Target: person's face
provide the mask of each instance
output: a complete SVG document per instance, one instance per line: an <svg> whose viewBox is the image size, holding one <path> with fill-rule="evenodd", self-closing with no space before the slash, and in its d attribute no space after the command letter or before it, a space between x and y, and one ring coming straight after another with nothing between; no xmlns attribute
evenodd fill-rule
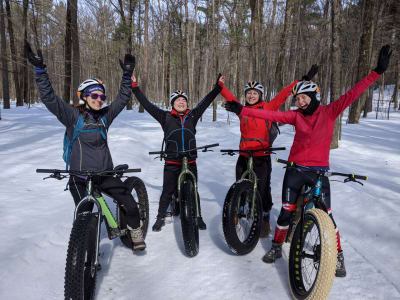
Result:
<svg viewBox="0 0 400 300"><path fill-rule="evenodd" d="M300 95L296 95L296 101L295 103L297 107L303 110L305 110L307 108L311 101L311 99L308 95L304 94L298 94Z"/></svg>
<svg viewBox="0 0 400 300"><path fill-rule="evenodd" d="M83 97L83 98L87 103L88 108L90 108L94 110L100 110L104 103L105 99L104 100L100 99L105 95L100 91L94 91L87 96L88 97ZM94 99L95 98L97 99Z"/></svg>
<svg viewBox="0 0 400 300"><path fill-rule="evenodd" d="M187 102L185 98L183 97L179 97L174 101L173 106L173 107L178 113L182 113L186 112L187 108Z"/></svg>
<svg viewBox="0 0 400 300"><path fill-rule="evenodd" d="M249 90L246 94L245 99L246 97L246 102L251 105L252 105L258 102L260 97L259 93L255 90Z"/></svg>

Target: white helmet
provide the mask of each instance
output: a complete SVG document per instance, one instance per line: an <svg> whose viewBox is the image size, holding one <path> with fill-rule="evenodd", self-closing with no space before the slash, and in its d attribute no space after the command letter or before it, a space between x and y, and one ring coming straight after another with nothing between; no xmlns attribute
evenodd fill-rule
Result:
<svg viewBox="0 0 400 300"><path fill-rule="evenodd" d="M188 98L185 92L181 90L176 90L178 91L173 92L170 97L170 102L172 106L173 104L173 103L178 97L182 97L185 98L186 101L188 101Z"/></svg>
<svg viewBox="0 0 400 300"><path fill-rule="evenodd" d="M105 87L103 84L102 80L101 80L94 78L89 78L80 84L78 88L77 95L79 99L82 99L83 95L83 91L90 86L95 85L100 85L103 90L103 93L105 93Z"/></svg>
<svg viewBox="0 0 400 300"><path fill-rule="evenodd" d="M316 92L314 93L319 93L319 88L317 84L311 81L300 81L293 87L292 92L293 96L295 96L299 94L307 93L311 93Z"/></svg>
<svg viewBox="0 0 400 300"><path fill-rule="evenodd" d="M247 83L244 90L245 91L245 95L249 90L255 90L260 93L260 97L261 99L264 91L264 88L259 82L255 81L251 81Z"/></svg>

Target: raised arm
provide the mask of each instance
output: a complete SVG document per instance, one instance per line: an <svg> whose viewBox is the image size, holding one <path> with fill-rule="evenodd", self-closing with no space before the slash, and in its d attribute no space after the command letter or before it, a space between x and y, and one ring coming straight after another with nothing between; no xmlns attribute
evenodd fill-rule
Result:
<svg viewBox="0 0 400 300"><path fill-rule="evenodd" d="M191 114L196 118L200 118L201 116L207 108L214 100L221 91L221 89L222 89L220 85L221 80L221 74L219 74L215 85L212 91L207 94L200 102L196 107L192 109Z"/></svg>
<svg viewBox="0 0 400 300"><path fill-rule="evenodd" d="M328 105L328 110L329 114L332 119L336 119L344 110L358 98L361 94L364 91L384 73L388 67L390 59L392 52L389 45L384 45L381 49L379 54L378 61L376 68L369 74L360 81L350 90L343 95L338 99Z"/></svg>
<svg viewBox="0 0 400 300"><path fill-rule="evenodd" d="M132 75L132 90L135 96L140 103L149 114L154 118L155 118L162 126L165 120L165 111L152 104L141 91L134 75Z"/></svg>
<svg viewBox="0 0 400 300"><path fill-rule="evenodd" d="M47 73L46 66L43 61L41 50L38 50L37 55L35 55L27 41L25 41L24 51L26 56L31 64L35 66L36 81L39 91L41 101L43 102L48 110L55 115L62 124L67 127L72 126L76 121L78 117L79 113L77 109L72 107L67 103L56 95L53 89L51 84Z"/></svg>

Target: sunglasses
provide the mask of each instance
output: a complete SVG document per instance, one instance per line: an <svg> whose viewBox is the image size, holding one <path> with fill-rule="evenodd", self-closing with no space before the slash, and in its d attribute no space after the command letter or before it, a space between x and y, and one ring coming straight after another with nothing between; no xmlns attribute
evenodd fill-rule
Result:
<svg viewBox="0 0 400 300"><path fill-rule="evenodd" d="M99 101L100 100L104 102L106 100L107 96L103 94L101 95L93 93L90 93L89 95L92 99L97 100L99 97Z"/></svg>

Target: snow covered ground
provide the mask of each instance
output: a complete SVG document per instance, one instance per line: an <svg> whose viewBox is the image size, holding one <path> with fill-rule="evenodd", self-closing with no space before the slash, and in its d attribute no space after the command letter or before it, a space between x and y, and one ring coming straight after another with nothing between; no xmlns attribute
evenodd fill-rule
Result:
<svg viewBox="0 0 400 300"><path fill-rule="evenodd" d="M148 232L146 253L134 254L118 240L109 241L104 230L100 247L102 270L98 273L96 299L231 299L291 299L288 286L287 247L283 258L271 266L262 262L261 258L271 245L271 237L261 240L252 253L239 257L232 254L225 243L222 229L221 212L226 192L234 180L234 169L237 157L223 156L217 152L200 153L198 161L200 193L203 213L208 229L200 232L200 254L191 259L184 255L179 219L171 220L159 233ZM61 157L64 128L40 103L29 109L22 107L3 110L0 125L0 209L2 215L2 225L0 229L0 299L63 299L64 272L68 238L72 223L74 205L70 193L63 191L67 181L43 180L44 175L35 173L36 168L65 168ZM331 182L333 211L341 233L347 271L347 278L336 278L329 299L400 299L400 113L391 113L391 120L374 120L375 113L357 125L343 125L343 134L339 149L331 151L331 169L340 172L352 172L370 176L364 186L353 183ZM161 148L162 132L159 125L149 115L124 110L109 129L109 142L115 165L123 163L142 168L140 176L145 182L150 202L150 227L154 222L161 192L163 164L148 155L148 151L156 151ZM198 145L219 142L221 148L237 148L239 141L239 123L235 115L230 114L231 124L226 123L227 112L219 108L217 122L211 122L212 110L208 109L197 127ZM282 165L273 162L272 189L274 204L272 212L273 227L279 213L283 173ZM278 153L279 157L287 159L294 133L291 126L283 126L274 146L286 146L288 150Z"/></svg>

